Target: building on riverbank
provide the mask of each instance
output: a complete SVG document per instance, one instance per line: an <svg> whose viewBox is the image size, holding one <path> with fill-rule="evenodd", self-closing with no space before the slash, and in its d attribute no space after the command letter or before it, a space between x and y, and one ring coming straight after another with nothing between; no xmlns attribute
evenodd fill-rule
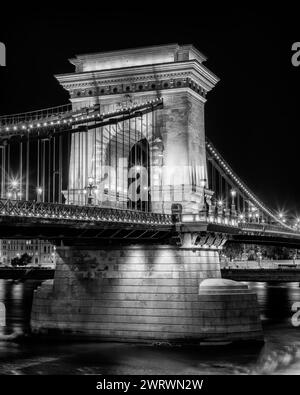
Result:
<svg viewBox="0 0 300 395"><path fill-rule="evenodd" d="M42 240L24 240L13 239L9 240L0 240L0 264L5 265L10 265L13 258L19 257L26 253L31 257L31 261L30 266L49 267L54 268L56 264L56 247L48 241Z"/></svg>

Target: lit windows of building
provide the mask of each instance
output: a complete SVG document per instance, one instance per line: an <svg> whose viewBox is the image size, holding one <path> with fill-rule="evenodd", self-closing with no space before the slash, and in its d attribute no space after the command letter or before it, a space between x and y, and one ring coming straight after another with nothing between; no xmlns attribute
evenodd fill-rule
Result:
<svg viewBox="0 0 300 395"><path fill-rule="evenodd" d="M11 265L11 261L16 257L19 257L25 253L26 253L32 257L31 263L28 266L50 267L55 267L56 261L56 247L52 245L49 241L41 240L0 240L0 265Z"/></svg>

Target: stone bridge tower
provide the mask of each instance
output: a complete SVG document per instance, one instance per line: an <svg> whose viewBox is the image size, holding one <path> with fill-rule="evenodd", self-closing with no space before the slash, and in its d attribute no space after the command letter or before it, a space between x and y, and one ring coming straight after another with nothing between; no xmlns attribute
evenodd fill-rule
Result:
<svg viewBox="0 0 300 395"><path fill-rule="evenodd" d="M99 105L102 113L116 110L123 106L129 106L133 103L144 103L157 97L163 99L163 108L155 112L152 117L145 117L142 122L133 121L119 130L119 135L124 134L128 140L129 128L135 129L136 141L145 136L149 143L150 185L151 211L170 213L172 203L182 203L184 212L189 213L197 213L202 209L204 191L207 185L204 115L204 107L207 94L214 86L219 79L202 64L207 59L192 45L171 44L162 46L80 55L69 61L76 66L75 73L60 75L56 78L69 93L74 109L90 106ZM112 145L118 140L108 129L101 132L104 137L104 143L100 141L100 130L74 134L72 142L69 181L69 188L75 191L75 202L82 203L84 189L89 177L94 176L96 185L99 186L103 173L103 166L109 162L105 160L107 150L116 151ZM126 194L127 184L110 179L108 181L110 192L110 205L119 206L114 197L113 190L116 186ZM117 162L126 161L133 144L137 143L132 136L130 142L117 153ZM98 204L106 203L100 196L94 201ZM151 129L151 134L145 131ZM111 162L116 162L114 157Z"/></svg>
<svg viewBox="0 0 300 395"><path fill-rule="evenodd" d="M257 340L262 338L261 325L258 314L256 295L243 284L221 279L219 260L219 251L226 238L222 230L211 229L208 224L198 219L192 223L182 222L173 226L175 238L157 242L150 240L121 241L92 239L90 245L73 244L57 247L58 257L54 282L45 283L35 292L31 318L32 331L38 333L60 333L103 340L134 341L160 341L189 342L210 341ZM204 120L204 107L206 94L217 83L217 78L203 66L204 56L192 46L175 44L163 46L78 56L70 61L76 66L76 73L57 76L60 83L69 91L74 108L99 105L102 113L112 111L120 107L157 98L163 98L163 107L137 123L129 122L123 125L119 133L112 129L75 133L72 138L69 186L74 191L71 202L82 202L82 193L91 174L98 186L104 177L101 167L113 162L130 157L133 147L141 141L146 141L150 165L150 183L151 207L152 211L169 213L173 203L181 203L187 218L196 218L202 207L204 193L209 194L206 183L207 177ZM114 197L114 188L120 188L126 196L128 185L115 173L106 180L109 199L95 198L96 204L110 204L118 208L119 203ZM134 140L128 135L134 127ZM119 134L124 142L120 147Z"/></svg>

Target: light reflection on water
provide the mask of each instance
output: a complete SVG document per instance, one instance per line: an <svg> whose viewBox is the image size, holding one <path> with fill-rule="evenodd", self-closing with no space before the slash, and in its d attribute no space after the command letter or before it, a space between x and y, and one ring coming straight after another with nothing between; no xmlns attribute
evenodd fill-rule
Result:
<svg viewBox="0 0 300 395"><path fill-rule="evenodd" d="M7 327L0 327L0 374L143 374L300 374L300 327L296 328L291 325L291 307L293 303L300 300L300 289L298 283L282 284L248 283L257 292L263 323L266 343L263 347L243 346L235 347L231 346L225 347L157 347L131 344L97 343L79 343L57 342L51 343L29 340L24 342L8 341L1 340L8 337L12 332L28 334L33 290L41 283L29 280L23 283L16 283L10 280L0 280L0 302L5 302L7 313Z"/></svg>

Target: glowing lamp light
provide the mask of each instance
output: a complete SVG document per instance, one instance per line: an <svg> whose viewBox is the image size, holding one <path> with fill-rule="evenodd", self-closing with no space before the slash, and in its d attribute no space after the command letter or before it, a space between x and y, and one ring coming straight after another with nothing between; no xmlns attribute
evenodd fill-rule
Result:
<svg viewBox="0 0 300 395"><path fill-rule="evenodd" d="M41 187L38 187L36 190L36 192L40 195L41 195L43 191Z"/></svg>
<svg viewBox="0 0 300 395"><path fill-rule="evenodd" d="M236 196L237 192L236 191L232 189L230 192L232 197L234 198Z"/></svg>
<svg viewBox="0 0 300 395"><path fill-rule="evenodd" d="M15 188L16 186L17 188L18 182L17 180L16 180L12 180L11 183L11 187Z"/></svg>
<svg viewBox="0 0 300 395"><path fill-rule="evenodd" d="M93 184L93 180L94 181L92 177L89 177L88 179L88 183L91 184Z"/></svg>
<svg viewBox="0 0 300 395"><path fill-rule="evenodd" d="M219 199L218 204L221 208L223 206L223 202L224 201L220 200Z"/></svg>

